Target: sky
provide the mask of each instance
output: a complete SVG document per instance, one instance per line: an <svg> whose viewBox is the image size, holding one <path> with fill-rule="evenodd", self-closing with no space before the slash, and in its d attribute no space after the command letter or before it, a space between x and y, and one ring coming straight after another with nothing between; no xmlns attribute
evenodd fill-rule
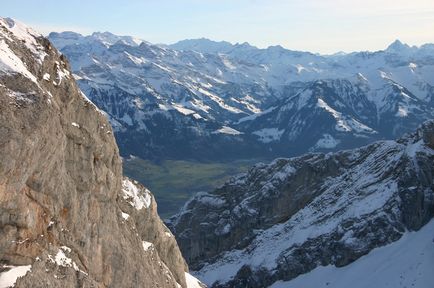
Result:
<svg viewBox="0 0 434 288"><path fill-rule="evenodd" d="M385 49L391 42L397 39L410 45L420 45L426 43L434 43L434 0L286 0L105 0L80 0L70 1L48 0L12 0L1 3L0 16L14 18L27 24L44 34L54 31L72 31L87 34L97 31L109 31L115 34L135 36L152 43L170 44L183 39L206 38L219 41L223 40L235 43L247 42L258 47L263 48L273 45L279 45L292 50L310 51L315 53L328 54L342 51L347 52Z"/></svg>

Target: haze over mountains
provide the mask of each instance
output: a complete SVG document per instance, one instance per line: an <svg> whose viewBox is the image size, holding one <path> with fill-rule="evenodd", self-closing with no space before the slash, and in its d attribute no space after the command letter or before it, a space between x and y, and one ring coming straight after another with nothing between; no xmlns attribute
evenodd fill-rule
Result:
<svg viewBox="0 0 434 288"><path fill-rule="evenodd" d="M75 76L83 92L108 114L115 131L122 154L154 159L168 158L173 159L226 160L260 157L267 158L296 155L310 151L331 151L359 146L380 139L391 139L414 129L425 120L434 117L434 45L428 44L418 47L411 47L397 40L384 50L375 52L359 52L327 56L288 50L278 46L259 49L246 43L233 45L227 42L216 42L206 39L186 40L170 45L155 45L126 36L117 36L107 32L84 36L72 32L50 33L49 39L69 58Z"/></svg>

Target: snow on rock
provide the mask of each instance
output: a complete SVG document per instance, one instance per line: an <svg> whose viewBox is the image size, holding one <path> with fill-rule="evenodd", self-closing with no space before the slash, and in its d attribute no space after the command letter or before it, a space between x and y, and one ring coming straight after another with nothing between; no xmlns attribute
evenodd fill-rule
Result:
<svg viewBox="0 0 434 288"><path fill-rule="evenodd" d="M209 206L218 207L219 207L225 204L225 200L215 195L204 192L200 192L195 195L196 196L196 200L200 202Z"/></svg>
<svg viewBox="0 0 434 288"><path fill-rule="evenodd" d="M134 207L138 210L140 210L145 207L145 208L149 208L150 205L152 200L150 192L146 189L145 189L143 194L140 190L132 181L128 179L124 179L122 183L123 198L126 200Z"/></svg>
<svg viewBox="0 0 434 288"><path fill-rule="evenodd" d="M398 109L397 114L396 112L396 116L401 117L407 117L408 115L408 107L403 106L399 106Z"/></svg>
<svg viewBox="0 0 434 288"><path fill-rule="evenodd" d="M342 115L343 114L330 107L323 99L319 98L318 99L317 106L324 109L325 110L331 114L335 119L337 123L335 128L337 131L348 132L355 131L353 132L364 133L376 133L376 131L356 120L355 119L346 117Z"/></svg>
<svg viewBox="0 0 434 288"><path fill-rule="evenodd" d="M34 102L29 96L36 95L32 93L28 94L18 92L14 91L8 90L8 96L16 100L16 101L20 101L28 103L32 103Z"/></svg>
<svg viewBox="0 0 434 288"><path fill-rule="evenodd" d="M407 207L413 207L404 194L411 198L413 192L423 193L427 203L432 203L431 180L425 181L426 177L432 180L430 166L434 152L427 141L432 138L433 124L429 122L413 133L396 141L382 141L358 149L326 154L316 153L290 159L277 159L270 164L259 164L247 173L231 181L213 193L207 193L207 197L222 197L222 206L201 205L200 197L196 197L186 205L187 209L173 223L175 229L193 220L189 215L206 211L206 215L221 214L218 224L211 224L214 219L210 216L199 217L209 226L200 226L196 229L205 233L213 233L218 240L223 242L223 231L227 224L233 235L241 231L245 233L241 237L255 231L251 241L244 247L233 245L228 249L219 251L213 261L205 260L197 265L194 275L210 286L216 283L232 285L252 278L241 273L244 267L249 267L252 274L263 273L270 275L277 275L286 269L300 274L310 272L310 266L303 266L303 261L315 267L321 263L328 263L339 266L351 263L346 257L350 255L356 259L376 248L398 240L407 226L396 222L411 213ZM243 230L252 214L247 208L258 207L264 211L270 207L272 202L274 211L265 221L272 219L284 219L264 228L256 223ZM300 197L313 197L306 202L286 215L291 205L285 205L282 210L276 209L275 199L283 199L293 197L289 203L303 201ZM313 185L299 179L312 179L322 174L322 178ZM184 241L182 232L176 231L180 243ZM406 187L409 181L415 181L419 186ZM324 249L333 249L338 248L329 256ZM229 217L223 218L222 210L228 211ZM409 180L407 175L415 175L414 180ZM305 172L313 167L315 172ZM305 258L310 252L313 258ZM207 231L208 227L213 228L212 232ZM430 208L420 208L422 212ZM421 204L427 207L433 204ZM244 205L247 209L238 209ZM410 227L406 229L420 229ZM291 265L294 260L297 264Z"/></svg>
<svg viewBox="0 0 434 288"><path fill-rule="evenodd" d="M21 74L35 83L37 83L36 77L29 71L25 65L18 56L16 56L14 52L10 49L7 43L2 39L0 39L0 71L6 73Z"/></svg>
<svg viewBox="0 0 434 288"><path fill-rule="evenodd" d="M83 273L87 275L87 273L79 269L78 265L69 257L65 254L70 254L72 250L68 247L64 246L62 246L54 257L54 259L52 255L48 255L48 259L53 263L54 263L59 266L73 268L75 271Z"/></svg>
<svg viewBox="0 0 434 288"><path fill-rule="evenodd" d="M129 214L122 212L121 211L121 216L124 220L128 220L130 216Z"/></svg>
<svg viewBox="0 0 434 288"><path fill-rule="evenodd" d="M4 271L6 272L1 272L0 275L0 288L4 288L13 287L17 279L27 274L27 272L31 271L31 265L26 265L24 266L3 266L3 268L7 268L9 269Z"/></svg>
<svg viewBox="0 0 434 288"><path fill-rule="evenodd" d="M246 263L251 263L255 266L263 266L271 269L275 267L277 258L284 248L296 244L302 243L308 239L317 237L320 235L329 233L334 229L339 222L352 217L359 217L370 213L384 206L387 201L397 192L397 184L393 182L378 183L374 186L369 186L377 177L375 169L378 165L374 165L379 156L394 151L394 146L384 145L386 146L371 155L366 161L373 164L354 168L354 174L348 171L348 175L352 175L352 188L347 187L346 194L343 194L336 202L335 195L336 191L341 191L340 187L345 184L339 179L348 176L344 175L337 179L331 179L323 185L326 190L323 194L316 198L308 205L293 216L290 220L283 224L279 224L267 230L256 238L251 246L256 247L254 253L240 253L237 257L243 258L247 256L250 260L245 259ZM398 159L392 156L386 161L392 166ZM363 186L365 190L364 194L360 194ZM235 261L241 266L243 261ZM324 219L320 222L316 219ZM377 192L379 189L382 193ZM339 211L338 215L335 214Z"/></svg>
<svg viewBox="0 0 434 288"><path fill-rule="evenodd" d="M221 126L223 127L219 129L212 132L214 134L223 134L236 135L240 135L244 133L237 130L227 126Z"/></svg>
<svg viewBox="0 0 434 288"><path fill-rule="evenodd" d="M200 281L190 274L186 272L185 271L185 275L187 286L187 288L202 288L206 286L202 283Z"/></svg>
<svg viewBox="0 0 434 288"><path fill-rule="evenodd" d="M82 91L80 91L80 94L82 98L83 98L85 102L90 104L95 110L96 111L103 115L108 117L106 112L103 111L98 108Z"/></svg>
<svg viewBox="0 0 434 288"><path fill-rule="evenodd" d="M153 248L153 243L145 241L142 241L142 244L144 251L148 251L148 250Z"/></svg>
<svg viewBox="0 0 434 288"><path fill-rule="evenodd" d="M60 63L57 61L55 62L56 66L57 74L57 78L58 82L54 82L53 80L53 84L56 86L59 86L62 82L63 79L69 79L70 75L70 72L63 68ZM64 65L63 61L62 63L62 66Z"/></svg>
<svg viewBox="0 0 434 288"><path fill-rule="evenodd" d="M273 106L261 112L257 113L255 113L251 115L244 117L239 120L238 120L237 124L248 121L251 121L257 119L258 117L271 112L277 108L278 107Z"/></svg>
<svg viewBox="0 0 434 288"><path fill-rule="evenodd" d="M43 47L35 39L43 36L24 24L10 18L0 18L0 25L12 34L16 38L20 40L21 42L25 44L26 48L30 50L36 57L40 64L44 59L47 54L45 52ZM0 35L1 35L10 40L11 40L9 36L0 29Z"/></svg>
<svg viewBox="0 0 434 288"><path fill-rule="evenodd" d="M319 288L323 287L344 288L350 287L355 288L362 288L369 287L384 288L388 287L399 288L409 287L428 288L432 288L434 281L434 275L432 270L434 266L434 219L427 224L418 232L408 232L397 241L386 246L374 249L367 255L346 266L338 268L332 265L319 267L290 281L285 282L279 281L273 284L270 288L301 288L312 287Z"/></svg>
<svg viewBox="0 0 434 288"><path fill-rule="evenodd" d="M193 114L196 112L190 109L188 109L180 105L176 104L175 105L174 103L173 108L176 110L180 113L184 115L188 115Z"/></svg>
<svg viewBox="0 0 434 288"><path fill-rule="evenodd" d="M259 140L264 143L269 143L271 142L280 140L281 137L285 130L280 130L277 128L265 128L253 132L251 133L259 137Z"/></svg>
<svg viewBox="0 0 434 288"><path fill-rule="evenodd" d="M319 139L315 145L314 148L318 148L331 149L336 147L340 142L341 141L334 138L334 137L329 134L323 134L323 138Z"/></svg>

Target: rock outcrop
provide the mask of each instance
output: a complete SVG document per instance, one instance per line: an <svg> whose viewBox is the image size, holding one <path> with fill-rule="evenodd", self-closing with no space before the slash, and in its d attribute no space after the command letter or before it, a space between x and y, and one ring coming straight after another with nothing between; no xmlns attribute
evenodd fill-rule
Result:
<svg viewBox="0 0 434 288"><path fill-rule="evenodd" d="M8 18L0 18L0 283L5 286L14 284L18 287L187 287L185 273L188 269L173 236L158 217L156 203L151 193L139 184L122 177L121 160L111 127L106 118L79 90L71 74L67 60L43 37L26 26ZM12 283L6 283L12 277Z"/></svg>
<svg viewBox="0 0 434 288"><path fill-rule="evenodd" d="M246 173L232 179L211 193L200 193L188 202L177 216L171 219L170 226L177 238L182 252L197 277L212 287L266 287L279 280L288 281L319 266L333 265L339 267L347 265L374 249L396 241L407 231L418 230L434 217L434 121L428 121L411 134L407 135L396 141L378 142L358 149L326 154L311 154L289 159L278 159L267 165L259 163Z"/></svg>

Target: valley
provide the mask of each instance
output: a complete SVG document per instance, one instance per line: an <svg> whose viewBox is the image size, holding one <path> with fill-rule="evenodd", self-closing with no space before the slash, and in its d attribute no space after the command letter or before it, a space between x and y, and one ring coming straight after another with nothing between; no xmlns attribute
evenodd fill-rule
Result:
<svg viewBox="0 0 434 288"><path fill-rule="evenodd" d="M250 166L260 161L260 159L241 160L230 162L210 162L206 163L202 162L183 160L163 160L157 163L149 160L145 160L135 157L123 160L124 173L129 177L138 181L151 189L159 204L158 209L159 215L164 219L172 216L178 212L185 203L190 198L196 193L202 191L209 191L214 189L223 184L232 176L241 173L246 172Z"/></svg>
<svg viewBox="0 0 434 288"><path fill-rule="evenodd" d="M234 44L203 39L184 40L172 45L157 45L129 36L120 36L107 32L98 32L85 36L74 32L50 33L49 38L70 61L73 75L84 94L107 114L123 157L126 174L151 188L159 201L159 211L163 217L172 216L194 192L211 190L232 176L246 170L248 166L263 159L270 161L278 157L291 157L310 152L331 152L363 146L378 140L394 139L414 130L423 122L434 117L434 45L410 46L397 40L383 50L372 52L357 52L332 55L323 55L291 50L276 45L261 49L247 43ZM128 160L131 154L136 156L135 160Z"/></svg>

